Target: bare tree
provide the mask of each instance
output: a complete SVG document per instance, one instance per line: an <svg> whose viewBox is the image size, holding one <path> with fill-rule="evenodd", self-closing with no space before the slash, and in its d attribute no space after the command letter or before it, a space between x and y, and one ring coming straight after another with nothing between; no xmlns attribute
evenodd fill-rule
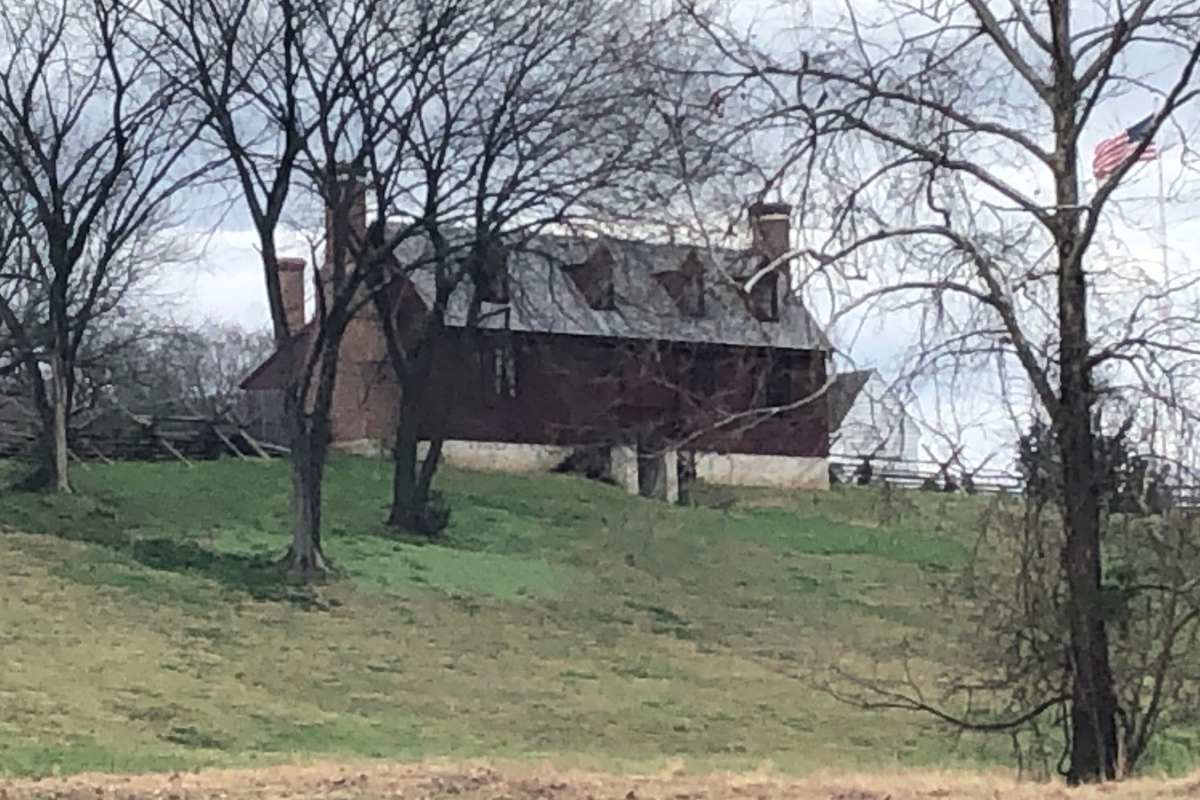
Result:
<svg viewBox="0 0 1200 800"><path fill-rule="evenodd" d="M411 195L394 208L404 218L423 219L426 247L398 264L376 288L375 298L392 368L402 385L394 446L395 476L390 523L411 528L423 527L445 421L452 409L427 394L434 370L462 367L438 363L438 350L450 304L465 310L464 331L496 327L509 303L521 303L520 275L507 275L507 258L541 259L546 270L561 266L562 253L547 252L538 242L546 235L579 235L637 220L656 200L637 190L671 180L670 163L664 163L669 132L656 116L658 76L651 68L652 55L664 45L655 38L652 22L637 4L599 0L593 2L477 3L459 6L453 23L470 31L422 81L430 90L422 100L443 126L413 126L407 143L419 168ZM397 286L421 271L431 273L435 297L419 323L397 316ZM421 439L431 440L425 459L416 457Z"/></svg>
<svg viewBox="0 0 1200 800"><path fill-rule="evenodd" d="M455 121L465 108L440 104L447 83L459 79L449 53L480 45L472 25L500 9L444 3L390 2L307 3L217 2L166 2L155 10L157 28L173 39L169 57L182 87L210 114L212 142L231 162L238 193L247 206L259 239L277 349L286 354L291 367L284 398L293 466L296 522L287 561L293 573L312 576L328 569L320 538L321 482L330 434L330 411L337 389L339 352L347 330L371 300L365 286L374 284L400 244L454 222L442 199L471 179L445 160L456 153L446 144L421 150L414 141L457 143L462 134ZM287 211L313 200L326 211L324 233L314 241L314 252L325 249L315 281L316 317L300 332L289 325L279 281L278 237ZM398 209L412 209L416 198L417 215L385 226L382 217ZM438 176L432 193L421 194L430 174L454 174L449 186ZM371 200L381 216L368 229L365 210Z"/></svg>
<svg viewBox="0 0 1200 800"><path fill-rule="evenodd" d="M275 16L266 4L253 2L166 2L151 10L150 23L167 41L167 47L154 53L185 97L208 113L205 141L229 160L240 199L244 202L258 238L276 349L291 349L299 331L290 330L279 282L278 241L286 206L300 177L300 159L315 123L303 115L305 78L298 61L304 16L293 3L286 3ZM284 392L289 443L293 451L293 476L296 519L289 559L303 573L325 570L320 547L319 516L314 519L308 442L313 438L305 423L307 387L294 380Z"/></svg>
<svg viewBox="0 0 1200 800"><path fill-rule="evenodd" d="M148 356L169 327L160 316L164 307L169 307L174 297L161 291L157 280L191 255L188 244L152 219L129 240L119 255L105 262L102 275L95 274L100 265L90 249L75 269L75 281L66 297L69 329L85 329L72 359L72 395L66 418L69 447L72 426L97 408L110 405L138 380L128 367ZM0 274L0 291L4 296L0 311L0 381L27 411L34 424L12 433L26 442L19 452L37 457L35 469L20 482L27 488L44 488L47 405L52 405L50 360L53 344L52 331L47 322L50 316L49 290L40 267L44 254L32 248L22 234L13 241L7 271ZM174 360L141 364L145 387L165 385L175 366Z"/></svg>
<svg viewBox="0 0 1200 800"><path fill-rule="evenodd" d="M689 7L689 14L725 49L724 92L739 111L739 136L754 130L782 131L768 141L780 151L777 176L784 192L804 199L802 227L813 234L799 251L807 284L827 283L837 294L836 312L902 310L921 319L921 367L935 373L949 362L1015 371L1049 419L1062 452L1064 613L1060 633L1065 639L1070 760L1065 774L1073 784L1117 777L1120 704L1116 693L1102 586L1100 472L1094 453L1097 375L1135 362L1143 374L1162 368L1161 359L1186 348L1181 319L1146 312L1165 289L1116 254L1112 218L1123 183L1159 132L1191 130L1185 111L1195 98L1199 16L1192 4L1177 2L1014 2L1002 9L974 0L965 4L884 2L867 12L848 3L843 14L813 16L800 53L756 44L724 16ZM1111 176L1088 192L1079 154L1084 140L1115 132L1101 129L1095 118L1105 101L1142 92L1158 106L1146 130ZM1023 721L1054 706L1052 697L1031 697ZM1166 292L1184 287L1176 275Z"/></svg>
<svg viewBox="0 0 1200 800"><path fill-rule="evenodd" d="M104 305L121 294L113 289L129 277L118 274L135 249L146 244L145 232L164 223L172 197L204 170L183 160L199 129L187 121L164 77L144 51L156 47L151 31L127 9L109 4L65 0L59 3L17 3L8 9L0 26L0 45L7 54L0 75L0 108L6 121L0 128L0 161L4 166L3 210L11 242L6 280L22 286L0 298L0 312L14 341L44 429L38 481L59 491L69 491L66 433L75 389L76 363L93 319L112 309ZM38 311L34 330L6 298L20 297Z"/></svg>
<svg viewBox="0 0 1200 800"><path fill-rule="evenodd" d="M102 338L81 362L79 406L101 407L115 404L134 412L150 414L192 414L215 418L240 415L242 393L239 386L243 378L271 354L273 346L269 332L245 329L235 324L208 322L199 325L143 319L131 314L126 323Z"/></svg>

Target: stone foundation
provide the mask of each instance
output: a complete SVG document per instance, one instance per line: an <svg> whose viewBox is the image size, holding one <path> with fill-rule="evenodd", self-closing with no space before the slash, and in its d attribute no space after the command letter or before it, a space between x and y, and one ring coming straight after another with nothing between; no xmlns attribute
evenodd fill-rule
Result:
<svg viewBox="0 0 1200 800"><path fill-rule="evenodd" d="M713 484L801 489L825 489L829 487L827 458L737 454L695 453L696 478ZM443 444L443 463L470 470L518 473L549 471L564 461L572 453L572 448L546 445L448 440ZM639 456L635 447L614 445L611 449L610 478L630 494L641 494L639 476ZM647 495L675 503L679 496L677 451L669 450L659 455L654 486L647 486ZM386 456L389 449L379 440L362 440L335 443L333 449L350 454L375 457ZM428 444L423 442L417 452L421 459L427 451Z"/></svg>
<svg viewBox="0 0 1200 800"><path fill-rule="evenodd" d="M381 441L373 439L359 439L348 441L336 441L330 444L330 451L352 455L370 457L380 457L386 454L387 450Z"/></svg>
<svg viewBox="0 0 1200 800"><path fill-rule="evenodd" d="M696 479L715 484L739 486L754 486L801 489L828 489L828 460L823 457L806 457L738 454L696 453Z"/></svg>
<svg viewBox="0 0 1200 800"><path fill-rule="evenodd" d="M442 447L442 463L470 470L518 473L548 471L557 466L571 454L571 448L567 447L496 442L482 442L459 440L446 440ZM352 455L372 457L387 457L390 452L389 447L379 440L363 439L333 443L331 450ZM421 442L418 446L418 459L424 459L429 449L429 442Z"/></svg>
<svg viewBox="0 0 1200 800"><path fill-rule="evenodd" d="M442 462L453 466L471 470L519 473L549 471L558 465L571 454L571 448L545 445L447 440L442 446ZM419 456L423 459L428 447L428 443L422 443L419 449Z"/></svg>

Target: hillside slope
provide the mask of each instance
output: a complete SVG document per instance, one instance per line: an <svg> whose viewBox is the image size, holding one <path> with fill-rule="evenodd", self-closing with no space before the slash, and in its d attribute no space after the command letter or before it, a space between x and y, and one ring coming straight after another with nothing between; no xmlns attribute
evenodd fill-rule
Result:
<svg viewBox="0 0 1200 800"><path fill-rule="evenodd" d="M231 461L196 464L121 464L76 471L80 495L66 498L11 494L0 496L0 544L5 554L5 590L0 598L0 637L7 664L0 676L0 773L30 775L87 770L129 771L280 762L296 757L546 757L581 766L653 765L676 759L710 768L743 767L769 761L787 770L1005 762L1005 742L977 738L953 739L924 720L901 714L864 716L812 687L811 670L834 662L867 672L907 640L931 658L953 659L952 619L936 583L966 560L979 500L925 496L897 503L865 490L847 489L821 494L744 493L733 507L681 509L626 496L612 487L563 476L514 477L446 471L440 482L455 512L447 537L436 544L399 540L382 527L390 475L385 462L346 458L330 466L325 548L340 570L338 579L314 589L283 584L272 563L287 542L287 465Z"/></svg>

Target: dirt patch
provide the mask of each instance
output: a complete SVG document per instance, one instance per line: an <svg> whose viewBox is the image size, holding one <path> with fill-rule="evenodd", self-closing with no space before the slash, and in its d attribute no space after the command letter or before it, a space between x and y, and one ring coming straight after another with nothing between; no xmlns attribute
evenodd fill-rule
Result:
<svg viewBox="0 0 1200 800"><path fill-rule="evenodd" d="M1040 800L1065 794L1059 785L1019 784L999 774L946 773L909 773L795 778L768 773L740 774L695 774L676 771L652 775L624 775L555 769L552 765L471 763L465 764L431 763L405 764L364 763L360 764L299 764L252 770L211 770L189 773L131 775L85 774L71 777L37 780L0 781L0 800L318 800L541 800L916 800L945 797L961 800ZM1135 781L1104 787L1085 788L1070 793L1072 800L1200 797L1200 783L1195 776L1181 781Z"/></svg>

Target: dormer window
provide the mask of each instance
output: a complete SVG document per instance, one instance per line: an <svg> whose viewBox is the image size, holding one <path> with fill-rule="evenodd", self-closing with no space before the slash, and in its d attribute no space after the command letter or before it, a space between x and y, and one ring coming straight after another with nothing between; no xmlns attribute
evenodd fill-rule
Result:
<svg viewBox="0 0 1200 800"><path fill-rule="evenodd" d="M683 315L689 317L703 317L705 313L705 293L703 267L696 252L692 249L681 265L680 269L655 273L654 277L664 288Z"/></svg>
<svg viewBox="0 0 1200 800"><path fill-rule="evenodd" d="M586 261L576 264L564 265L563 269L571 278L585 299L589 307L594 310L605 311L615 310L616 302L613 275L613 258L608 248L601 246Z"/></svg>
<svg viewBox="0 0 1200 800"><path fill-rule="evenodd" d="M759 277L754 283L749 292L745 292L745 298L750 312L754 318L761 322L774 322L779 320L778 272L772 271ZM754 276L749 276L741 282L743 291L745 282Z"/></svg>

